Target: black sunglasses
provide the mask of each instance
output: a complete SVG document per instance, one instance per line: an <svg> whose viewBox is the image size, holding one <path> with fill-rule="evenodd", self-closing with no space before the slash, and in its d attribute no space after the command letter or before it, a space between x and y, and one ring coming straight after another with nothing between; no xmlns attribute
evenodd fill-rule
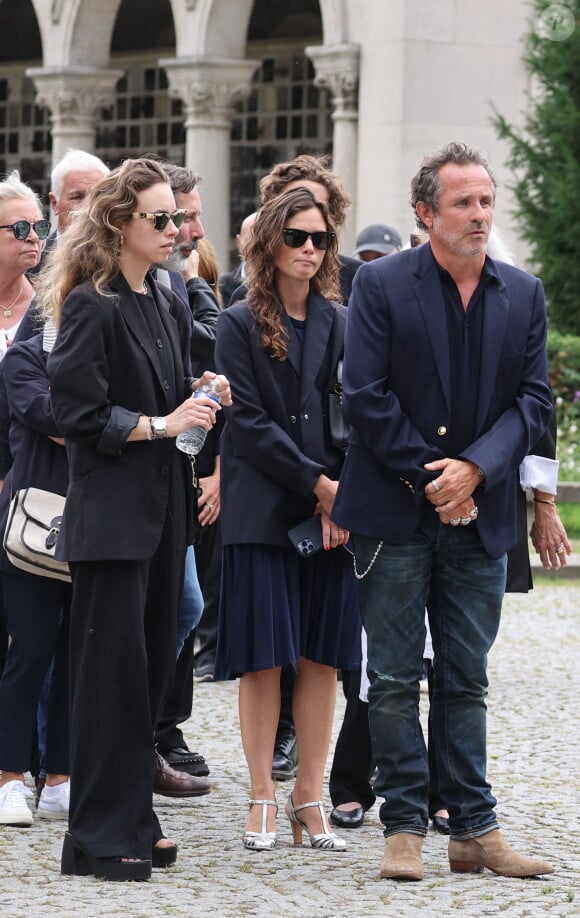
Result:
<svg viewBox="0 0 580 918"><path fill-rule="evenodd" d="M32 228L40 240L44 240L48 237L50 230L50 222L47 220L42 220L31 223L25 220L21 220L11 224L1 225L0 228L4 228L11 229L15 238L20 241L24 241L30 233Z"/></svg>
<svg viewBox="0 0 580 918"><path fill-rule="evenodd" d="M282 231L285 244L289 247L294 248L299 248L305 244L308 238L310 238L314 247L319 250L324 251L328 250L331 246L336 234L328 231L317 231L310 233L304 230L291 228L286 228Z"/></svg>
<svg viewBox="0 0 580 918"><path fill-rule="evenodd" d="M187 211L180 209L171 213L167 212L159 212L155 213L139 212L131 214L132 219L148 219L153 221L153 226L156 231L161 232L165 229L170 220L178 230L183 225Z"/></svg>

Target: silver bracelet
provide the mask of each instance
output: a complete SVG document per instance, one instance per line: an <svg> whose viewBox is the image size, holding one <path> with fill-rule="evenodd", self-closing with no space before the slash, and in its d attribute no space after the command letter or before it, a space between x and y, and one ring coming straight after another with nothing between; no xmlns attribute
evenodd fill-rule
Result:
<svg viewBox="0 0 580 918"><path fill-rule="evenodd" d="M152 427L152 418L149 417L147 420L146 431L146 437L148 441L150 441L154 440L154 435Z"/></svg>

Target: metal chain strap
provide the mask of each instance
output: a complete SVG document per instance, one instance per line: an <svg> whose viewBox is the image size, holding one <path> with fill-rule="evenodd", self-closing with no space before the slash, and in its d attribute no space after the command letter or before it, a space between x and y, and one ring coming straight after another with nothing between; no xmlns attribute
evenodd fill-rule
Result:
<svg viewBox="0 0 580 918"><path fill-rule="evenodd" d="M385 541L380 540L374 553L366 569L363 573L359 574L357 570L356 563L356 556L353 551L353 567L355 578L359 581L363 579L368 575L377 559L380 552Z"/></svg>

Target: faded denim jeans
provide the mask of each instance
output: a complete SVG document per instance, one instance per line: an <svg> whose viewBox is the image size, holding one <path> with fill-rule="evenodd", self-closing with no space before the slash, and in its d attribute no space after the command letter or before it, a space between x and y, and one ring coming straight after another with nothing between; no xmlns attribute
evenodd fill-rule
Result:
<svg viewBox="0 0 580 918"><path fill-rule="evenodd" d="M449 811L451 835L458 838L476 837L497 828L494 808L496 803L486 779L486 733L487 655L497 635L506 576L506 556L492 560L483 549L475 525L452 527L441 523L431 507L426 507L421 523L410 539L402 545L384 545L368 575L360 581L361 611L368 637L369 717L373 750L378 772L374 793L386 799L379 812L386 836L403 831L423 835L427 832L429 780L427 753L419 718L419 684L425 638L424 612L427 607L435 657L432 713L441 795ZM354 536L358 572L365 571L377 547L376 539Z"/></svg>

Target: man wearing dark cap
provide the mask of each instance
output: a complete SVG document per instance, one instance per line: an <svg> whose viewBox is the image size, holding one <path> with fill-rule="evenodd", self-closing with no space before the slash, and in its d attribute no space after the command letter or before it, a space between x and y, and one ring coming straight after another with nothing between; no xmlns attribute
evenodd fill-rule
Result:
<svg viewBox="0 0 580 918"><path fill-rule="evenodd" d="M370 224L359 233L356 240L356 247L351 256L362 261L367 262L396 253L402 249L402 240L398 230L386 224Z"/></svg>

